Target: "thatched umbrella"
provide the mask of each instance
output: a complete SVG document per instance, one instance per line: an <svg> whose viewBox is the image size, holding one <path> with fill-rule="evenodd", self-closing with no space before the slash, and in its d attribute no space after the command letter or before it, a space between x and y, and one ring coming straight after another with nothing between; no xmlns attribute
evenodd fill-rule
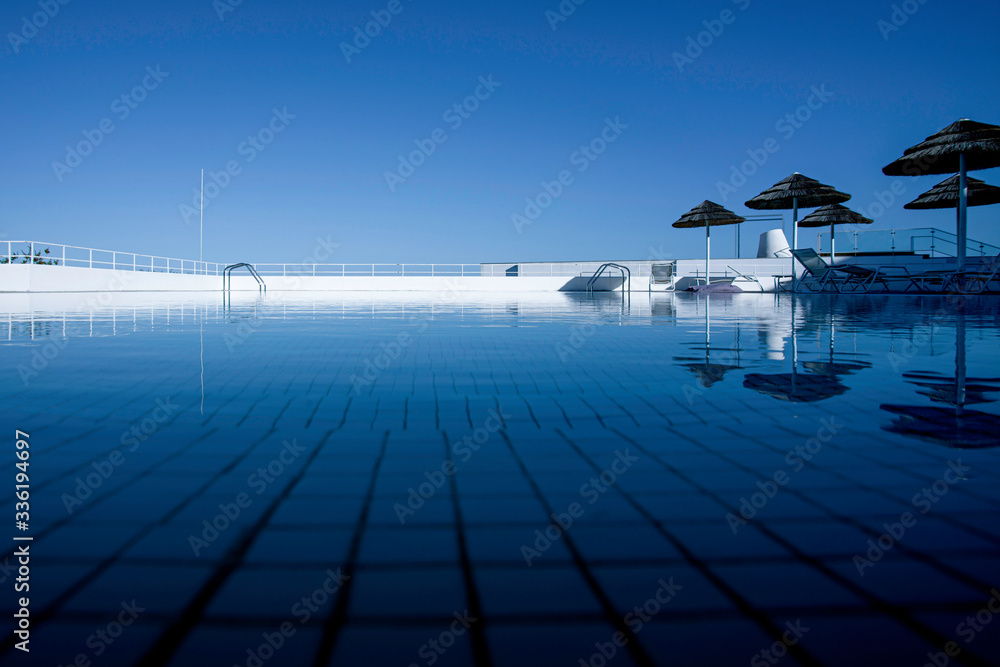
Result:
<svg viewBox="0 0 1000 667"><path fill-rule="evenodd" d="M890 176L916 176L934 174L952 174L957 172L959 176L958 192L957 255L959 271L964 268L966 254L968 190L967 171L1000 167L1000 127L965 119L960 119L917 145L907 149L902 157L883 168L883 173Z"/></svg>
<svg viewBox="0 0 1000 667"><path fill-rule="evenodd" d="M798 224L802 227L819 227L830 226L831 242L831 264L835 258L834 224L873 224L874 221L840 204L831 204L820 208L802 219Z"/></svg>
<svg viewBox="0 0 1000 667"><path fill-rule="evenodd" d="M672 226L676 228L695 228L704 227L706 235L706 284L709 284L710 238L710 227L715 226L737 224L744 222L745 218L739 216L716 203L707 200L682 216L678 221L674 222Z"/></svg>
<svg viewBox="0 0 1000 667"><path fill-rule="evenodd" d="M851 196L796 172L745 203L748 208L759 210L784 210L791 209L793 213L792 229L793 235L792 243L793 249L797 248L798 216L798 208L812 208L841 203L849 200ZM792 264L793 286L795 274L795 260L793 256Z"/></svg>
<svg viewBox="0 0 1000 667"><path fill-rule="evenodd" d="M959 186L960 176L956 174L943 181L908 204L904 205L904 208L914 210L957 208L960 196L960 190ZM976 206L991 205L1000 203L1000 188L990 185L979 179L967 177L967 206L971 207Z"/></svg>
<svg viewBox="0 0 1000 667"><path fill-rule="evenodd" d="M914 210L942 209L955 208L957 213L957 228L962 226L960 203L960 174L956 174L943 181L908 204L903 208ZM978 179L967 177L966 202L967 207L990 205L1000 203L1000 188L990 185ZM963 249L967 244L962 244Z"/></svg>

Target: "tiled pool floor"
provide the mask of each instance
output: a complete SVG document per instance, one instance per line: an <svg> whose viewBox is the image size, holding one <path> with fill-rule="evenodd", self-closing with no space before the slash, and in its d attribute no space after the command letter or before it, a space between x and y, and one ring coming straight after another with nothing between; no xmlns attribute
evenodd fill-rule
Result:
<svg viewBox="0 0 1000 667"><path fill-rule="evenodd" d="M110 306L87 305L86 296L0 297L3 419L14 478L15 428L30 434L31 662L7 640L0 664L71 664L81 656L98 664L243 665L731 665L1000 663L1000 465L997 398L999 305L989 297L819 297L643 295L623 305L619 297L298 294L235 298L227 308L217 296L118 295ZM0 555L3 612L17 610L15 545ZM14 500L4 504L13 526Z"/></svg>

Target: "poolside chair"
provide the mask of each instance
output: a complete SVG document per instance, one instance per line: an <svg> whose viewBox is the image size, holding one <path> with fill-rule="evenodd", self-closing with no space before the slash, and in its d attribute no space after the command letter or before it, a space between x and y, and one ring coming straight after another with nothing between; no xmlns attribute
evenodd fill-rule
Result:
<svg viewBox="0 0 1000 667"><path fill-rule="evenodd" d="M812 248L790 250L796 259L804 268L806 272L797 280L796 291L822 292L829 286L839 291L838 283L846 281L847 277L836 273L831 266L826 263Z"/></svg>
<svg viewBox="0 0 1000 667"><path fill-rule="evenodd" d="M678 277L676 274L676 262L668 263L656 263L652 264L649 286L649 292L654 284L663 284L667 285L666 291L673 291Z"/></svg>
<svg viewBox="0 0 1000 667"><path fill-rule="evenodd" d="M953 291L964 294L976 294L985 292L990 282L1000 279L1000 253L980 268L945 271L930 271L911 275L911 278L921 291L931 291L931 287L938 287L941 292Z"/></svg>
<svg viewBox="0 0 1000 667"><path fill-rule="evenodd" d="M758 291L763 292L764 290L759 278L754 274L745 274L727 264L727 270L736 274L736 276L731 283L735 286L737 282L743 283L740 287L745 291Z"/></svg>
<svg viewBox="0 0 1000 667"><path fill-rule="evenodd" d="M888 280L905 280L909 283L903 291L908 291L911 287L918 286L905 267L899 266L870 268L854 265L831 266L811 248L791 250L793 255L806 270L806 274L798 280L796 290L801 289L812 292L822 292L829 286L841 293L869 292L874 284L880 284L886 291L890 291Z"/></svg>

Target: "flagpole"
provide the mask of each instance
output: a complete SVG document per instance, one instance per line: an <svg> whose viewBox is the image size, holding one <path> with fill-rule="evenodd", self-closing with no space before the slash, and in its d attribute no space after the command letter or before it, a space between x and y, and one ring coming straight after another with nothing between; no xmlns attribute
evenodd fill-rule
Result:
<svg viewBox="0 0 1000 667"><path fill-rule="evenodd" d="M203 216L204 194L204 168L201 171L201 186L200 209L199 241L199 262L203 262Z"/></svg>

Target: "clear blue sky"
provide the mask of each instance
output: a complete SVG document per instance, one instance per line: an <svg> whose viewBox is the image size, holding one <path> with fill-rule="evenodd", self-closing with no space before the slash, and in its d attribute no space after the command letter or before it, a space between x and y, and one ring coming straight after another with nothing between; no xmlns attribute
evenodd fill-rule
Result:
<svg viewBox="0 0 1000 667"><path fill-rule="evenodd" d="M344 2L246 0L226 11L235 0L150 0L143 2L7 0L0 11L2 107L0 235L185 258L198 257L198 218L180 207L195 205L200 172L240 171L205 206L205 259L222 261L295 262L313 253L318 236L338 244L332 262L456 262L647 258L653 246L674 257L701 256L703 235L669 227L680 215L707 198L746 214L743 202L796 170L855 196L847 205L866 213L893 181L880 170L908 147L962 116L1000 125L1000 44L995 35L1000 9L996 3L911 1L893 28L893 2L815 3L751 0L686 3L586 1L567 17L558 15L560 0L490 3L447 0ZM873 228L936 226L954 231L954 213L907 211L896 200ZM718 186L771 137L779 148L725 202ZM969 237L1000 244L999 208L970 209ZM565 171L562 191L536 219L519 230L511 220ZM362 50L343 52L374 12L392 19ZM399 170L399 156L418 150L416 141L435 148L412 173ZM906 202L944 178L903 179ZM679 67L676 60L702 32L703 52ZM576 152L603 134L614 139L600 155ZM764 223L745 225L744 249L754 248ZM778 121L796 111L812 117L797 127ZM719 256L731 251L731 231L719 232ZM971 174L1000 186L1000 169ZM824 93L808 114L803 109L815 87ZM385 172L407 175L389 186ZM66 155L82 143L86 157ZM472 111L453 111L467 97Z"/></svg>

